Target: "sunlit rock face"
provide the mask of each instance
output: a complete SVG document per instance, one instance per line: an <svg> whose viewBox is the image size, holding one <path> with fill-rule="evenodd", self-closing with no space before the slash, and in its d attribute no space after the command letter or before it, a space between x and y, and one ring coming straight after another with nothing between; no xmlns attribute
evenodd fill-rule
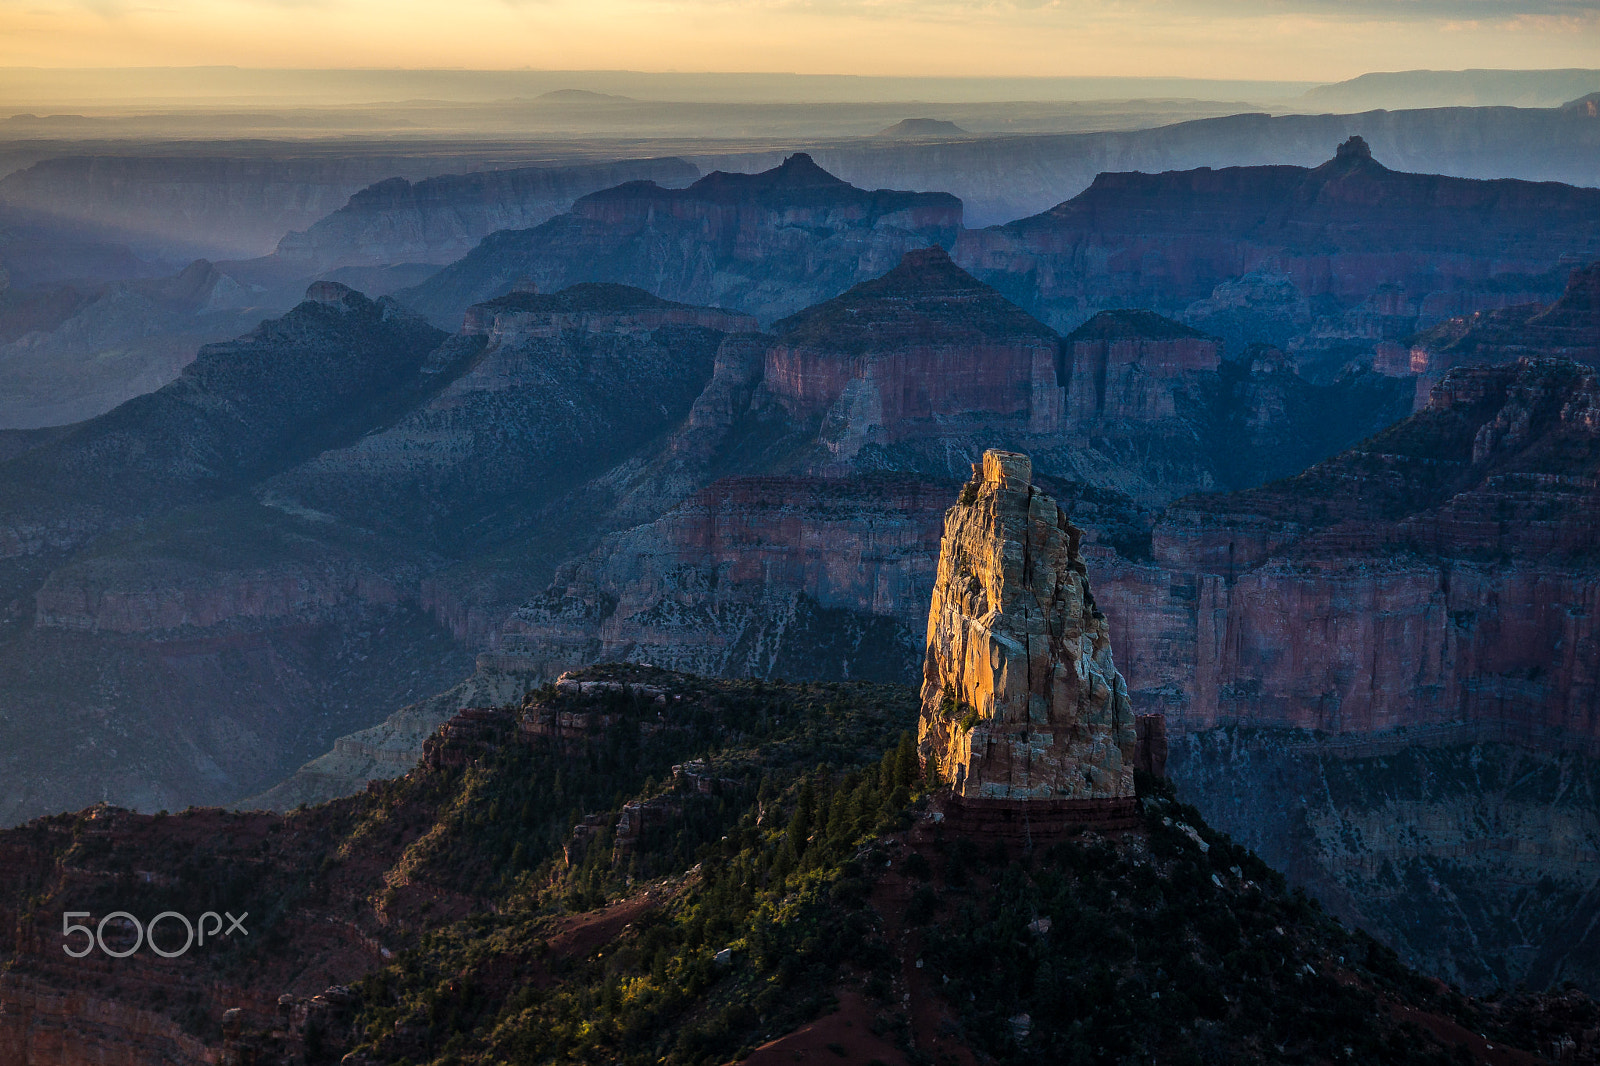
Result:
<svg viewBox="0 0 1600 1066"><path fill-rule="evenodd" d="M1031 460L1020 453L989 450L946 519L928 626L918 746L926 763L963 798L1015 800L1119 799L1133 796L1135 722L1124 681L1114 665L1106 617L1096 608L1079 548L1082 532L1070 524L1053 499L1031 484Z"/></svg>

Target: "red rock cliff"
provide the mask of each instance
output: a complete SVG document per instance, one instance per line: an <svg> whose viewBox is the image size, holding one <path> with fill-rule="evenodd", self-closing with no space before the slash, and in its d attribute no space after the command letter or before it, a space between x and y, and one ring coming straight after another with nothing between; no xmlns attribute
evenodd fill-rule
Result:
<svg viewBox="0 0 1600 1066"><path fill-rule="evenodd" d="M892 272L775 325L779 340L766 354L765 390L796 418L822 415L851 429L848 435L833 445L836 454L849 459L866 439L886 442L922 433L943 432L950 421L1012 420L1030 432L1053 432L1060 424L1059 341L1054 333L960 269L940 247L907 253Z"/></svg>

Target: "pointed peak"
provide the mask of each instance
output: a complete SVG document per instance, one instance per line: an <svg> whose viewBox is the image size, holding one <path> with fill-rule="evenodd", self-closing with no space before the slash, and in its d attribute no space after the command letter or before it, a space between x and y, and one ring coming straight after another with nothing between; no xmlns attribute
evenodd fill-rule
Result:
<svg viewBox="0 0 1600 1066"><path fill-rule="evenodd" d="M994 291L956 264L943 246L933 245L904 253L899 263L887 273L852 290L875 296L900 294L917 295L965 292L979 294Z"/></svg>
<svg viewBox="0 0 1600 1066"><path fill-rule="evenodd" d="M778 167L755 176L771 178L773 184L788 187L838 186L849 186L847 182L819 166L808 153L798 152L786 158Z"/></svg>

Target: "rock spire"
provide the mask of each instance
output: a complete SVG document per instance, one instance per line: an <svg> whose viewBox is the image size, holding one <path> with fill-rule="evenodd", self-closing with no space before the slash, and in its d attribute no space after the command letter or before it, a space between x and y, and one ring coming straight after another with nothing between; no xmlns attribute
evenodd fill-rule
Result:
<svg viewBox="0 0 1600 1066"><path fill-rule="evenodd" d="M1114 665L1105 616L1096 608L1079 548L1081 531L1071 525L1052 498L1031 484L1031 460L1021 453L989 450L946 519L928 625L918 749L927 765L964 800L1120 800L1134 796L1135 722L1124 681Z"/></svg>

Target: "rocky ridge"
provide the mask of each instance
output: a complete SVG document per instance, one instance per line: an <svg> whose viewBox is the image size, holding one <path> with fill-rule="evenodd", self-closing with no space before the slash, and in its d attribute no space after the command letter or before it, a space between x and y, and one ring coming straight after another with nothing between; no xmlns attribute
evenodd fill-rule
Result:
<svg viewBox="0 0 1600 1066"><path fill-rule="evenodd" d="M754 320L714 309L686 307L617 285L591 285L548 296L517 292L476 312L473 327L449 338L396 308L324 281L297 310L234 343L209 347L176 383L64 433L40 435L0 469L0 491L13 496L5 592L9 609L0 669L17 710L50 702L67 726L53 741L28 729L23 715L5 721L13 777L1 801L11 815L66 805L85 788L154 809L260 791L341 735L449 687L471 668L473 619L523 603L548 582L555 562L591 544L604 513L562 510L561 496L618 463L683 420L709 384L720 349ZM499 573L504 606L451 567L465 564ZM92 781L80 773L22 773L60 763L97 766ZM95 664L90 684L72 681L86 661ZM360 746L341 767L357 767L371 745ZM387 661L410 661L406 670L385 672Z"/></svg>
<svg viewBox="0 0 1600 1066"><path fill-rule="evenodd" d="M468 253L482 238L493 232L533 227L568 209L576 198L629 181L654 181L670 187L687 184L701 176L697 168L681 159L667 158L559 167L527 167L442 175L412 182L402 177L389 178L353 193L345 205L304 230L290 232L281 239L273 256L285 266L313 272L348 266L388 266L400 263L447 264Z"/></svg>
<svg viewBox="0 0 1600 1066"><path fill-rule="evenodd" d="M1473 180L1391 170L1376 161L1362 136L1342 143L1333 159L1315 168L1264 166L1143 173L1102 173L1086 191L1048 211L1004 226L964 232L953 253L958 262L1053 327L1069 331L1102 309L1133 306L1156 310L1225 336L1236 349L1258 339L1306 349L1306 360L1327 348L1365 348L1409 335L1432 307L1470 297L1484 310L1517 301L1519 292L1558 294L1565 266L1600 256L1600 230L1595 229L1600 192L1552 183Z"/></svg>
<svg viewBox="0 0 1600 1066"><path fill-rule="evenodd" d="M502 231L428 281L399 295L438 322L453 326L468 306L502 294L525 276L547 293L585 280L631 284L668 299L727 308L770 322L884 272L907 250L955 240L961 221L961 202L948 194L860 190L825 172L802 152L762 174L711 173L684 189L665 189L650 181L635 181L578 199L571 211L531 230Z"/></svg>
<svg viewBox="0 0 1600 1066"><path fill-rule="evenodd" d="M1531 302L1452 318L1414 337L1401 353L1407 371L1419 374L1419 396L1438 381L1452 365L1508 362L1524 356L1549 356L1600 365L1600 260L1570 272L1565 290L1557 300L1547 305Z"/></svg>

